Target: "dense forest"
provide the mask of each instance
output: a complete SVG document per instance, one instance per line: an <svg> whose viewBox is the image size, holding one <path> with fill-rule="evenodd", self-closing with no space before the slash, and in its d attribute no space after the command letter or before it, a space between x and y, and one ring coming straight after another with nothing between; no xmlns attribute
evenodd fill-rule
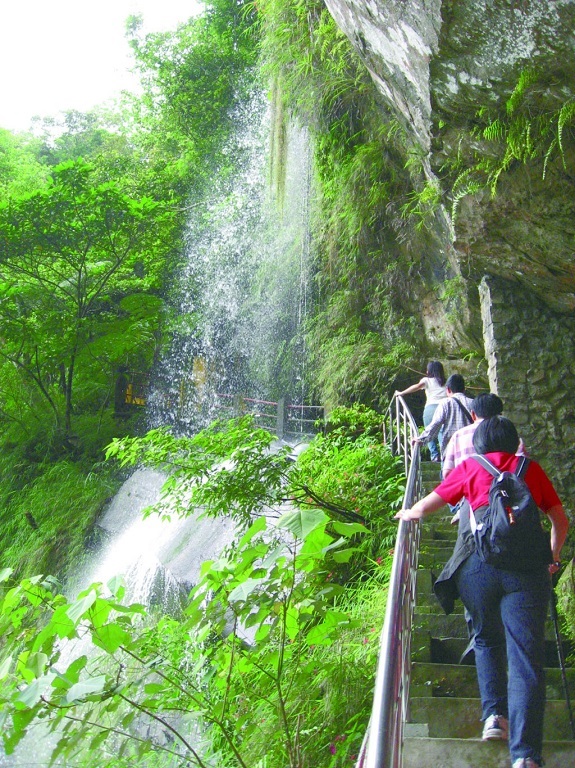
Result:
<svg viewBox="0 0 575 768"><path fill-rule="evenodd" d="M142 84L141 95L127 95L116 111L70 112L38 121L30 135L0 130L0 531L3 540L0 672L4 752L7 759L41 729L52 730L39 764L109 767L140 766L334 767L353 765L369 716L371 687L403 476L381 435L382 416L395 386L434 351L414 316L406 286L425 258L408 247L437 212L439 189L426 181L423 159L399 122L387 113L371 76L320 0L261 0L257 3L210 0L201 14L172 32L142 35L138 18L128 19L126 34ZM191 239L209 228L215 214L206 201L237 175L247 149L234 139L241 106L263 95L270 112L269 186L280 215L289 125L307 130L313 155L313 208L310 216L313 284L305 332L307 400L330 407L329 426L294 463L288 448L270 453L271 437L248 418L217 421L190 435L151 424L145 406L125 400L128 386L145 401L146 387L177 333L193 338L205 317L178 315L176 282ZM242 534L233 550L203 568L202 577L175 613L128 603L121 578L71 596L68 590L73 572L100 547L94 523L133 465L171 471L161 515L186 515L200 506L208 517L232 516ZM273 380L252 368L244 378L273 399L286 392L297 351L289 332L274 349ZM463 349L478 386L486 387L485 367L474 350ZM446 301L457 307L461 281L445 281ZM293 509L272 524L260 510L273 510L289 501ZM65 642L91 645L72 660L65 658ZM251 631L255 643L246 642L238 628ZM214 471L229 459L234 471ZM385 246L392 239L402 247L392 252ZM200 283L186 288L200 296Z"/></svg>

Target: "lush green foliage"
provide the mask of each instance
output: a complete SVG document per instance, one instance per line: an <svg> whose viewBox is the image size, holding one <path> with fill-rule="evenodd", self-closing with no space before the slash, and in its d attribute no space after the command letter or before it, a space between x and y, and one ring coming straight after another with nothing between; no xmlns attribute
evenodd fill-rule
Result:
<svg viewBox="0 0 575 768"><path fill-rule="evenodd" d="M316 437L294 467L291 447L273 447L275 437L268 432L255 427L251 415L225 422L216 422L192 437L176 437L164 428L153 430L143 437L128 437L114 440L107 450L107 457L117 457L123 466L143 464L169 471L170 475L163 489L163 496L155 510L167 516L189 514L191 510L202 509L202 514L211 516L231 515L244 527L258 514L274 515L274 511L287 501L308 507L318 507L351 521L377 520L379 515L388 521L384 508L391 498L396 503L401 484L397 466L387 447L381 444L381 433L372 434L368 431L350 441L349 429L340 427L327 435ZM370 420L377 419L377 415L365 409L340 409L339 418ZM316 482L322 489L318 493Z"/></svg>
<svg viewBox="0 0 575 768"><path fill-rule="evenodd" d="M395 529L391 511L397 506L402 484L395 461L379 443L378 416L360 407L336 413L333 432L316 439L295 464L283 453L270 452L271 438L255 430L245 418L227 426L218 423L194 438L176 440L157 430L140 440L116 441L110 451L127 463L142 460L176 470L171 492L185 487L189 498L166 499L170 510L190 515L199 499L210 506L204 514L218 514L226 509L244 525L243 536L217 560L203 564L202 575L179 616L154 616L141 606L124 604L125 589L118 578L106 585L92 585L71 602L55 592L53 581L39 577L13 584L8 569L1 574L5 585L0 606L0 626L4 640L4 659L0 667L2 712L5 750L10 755L38 719L55 732L55 755L83 763L97 747L102 766L155 765L147 756L164 755L166 765L298 767L308 764L311 754L314 766L331 768L349 763L361 740L367 719L378 626L382 615L387 555L361 560L362 583L341 583L352 557L359 557L365 539L378 539L372 549L379 551L381 531ZM292 508L270 524L260 505L271 502L280 487L292 499ZM307 495L294 507L293 498L311 472L332 504ZM352 502L369 515L371 531L359 523L339 521L340 510ZM330 487L343 471L351 472L346 482ZM264 484L271 483L266 500Z"/></svg>
<svg viewBox="0 0 575 768"><path fill-rule="evenodd" d="M235 109L254 88L256 52L255 39L251 30L254 17L253 7L244 2L233 3L226 0L212 0L202 15L191 19L175 31L140 36L140 20L136 17L128 21L128 35L144 90L143 97L132 102L133 119L139 127L139 139L150 168L148 183L164 197L180 204L200 201L214 174L228 175L234 172L234 152L228 141L233 132Z"/></svg>
<svg viewBox="0 0 575 768"><path fill-rule="evenodd" d="M87 473L84 464L65 459L55 463L47 463L26 480L3 463L3 492L0 496L3 512L2 538L4 542L2 564L11 567L21 576L39 571L56 573L63 579L76 572L89 554L90 547L99 543L92 540L94 523L104 503L116 490L118 483L109 471L99 468Z"/></svg>
<svg viewBox="0 0 575 768"><path fill-rule="evenodd" d="M0 281L3 342L0 354L2 369L9 381L18 375L20 386L29 391L33 409L39 400L52 412L56 425L70 432L76 379L82 375L84 386L94 381L100 386L88 388L85 396L93 402L105 386L100 371L104 372L110 386L117 365L141 358L150 361L154 348L153 325L148 324L152 312L158 311L148 292L159 287L158 254L161 228L165 215L152 199L130 199L111 183L93 185L91 167L80 161L70 162L54 168L51 186L27 196L0 205Z"/></svg>
<svg viewBox="0 0 575 768"><path fill-rule="evenodd" d="M38 159L39 142L31 137L15 135L8 131L0 128L0 199L6 196L24 194L43 186L47 181L47 170Z"/></svg>
<svg viewBox="0 0 575 768"><path fill-rule="evenodd" d="M312 131L315 149L316 189L320 200L314 225L314 244L317 254L317 306L308 337L312 361L313 381L319 400L330 405L360 400L381 406L401 360L412 360L419 351L406 300L406 277L410 269L418 267L406 247L416 224L425 218L429 200L408 216L413 184L423 184L422 162L413 163L413 150L396 120L386 118L370 75L322 3L311 0L287 2L265 0L257 5L262 23L262 49L265 71L269 72L287 114L293 114Z"/></svg>

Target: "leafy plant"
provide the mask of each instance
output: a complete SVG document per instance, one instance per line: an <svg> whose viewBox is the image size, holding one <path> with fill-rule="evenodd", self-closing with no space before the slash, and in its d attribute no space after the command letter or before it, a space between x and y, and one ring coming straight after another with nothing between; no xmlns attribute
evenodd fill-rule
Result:
<svg viewBox="0 0 575 768"><path fill-rule="evenodd" d="M75 384L83 369L89 365L91 354L101 367L103 355L116 364L126 357L126 323L114 327L113 319L128 313L119 301L129 294L144 294L158 287L158 270L154 259L147 258L148 249L157 245L157 232L169 215L149 198L133 199L124 195L114 183L93 184L93 168L80 160L63 164L52 171L52 185L45 189L0 205L0 284L3 343L0 349L0 361L18 369L44 405L51 410L55 424L69 434L72 428ZM143 347L148 339L143 331L138 338ZM145 263L147 269L142 273L137 266ZM128 326L137 326L133 316Z"/></svg>
<svg viewBox="0 0 575 768"><path fill-rule="evenodd" d="M3 635L11 650L1 666L5 752L10 755L36 720L42 720L57 736L52 758L65 756L80 759L96 747L106 756L118 749L120 756L141 758L148 753L163 753L191 765L211 766L210 752L217 754L223 765L251 766L269 757L271 764L302 765L302 745L310 740L298 701L302 691L320 696L322 682L331 669L324 667L320 676L312 649L329 647L352 622L333 602L342 589L329 578L332 558L361 526L330 522L324 513L292 511L283 516L271 531L262 517L248 529L233 551L204 566L202 580L192 592L184 619L163 618L150 626L141 605L122 605L123 587L117 579L105 587L93 584L72 602L53 592L50 581L35 577L5 590L0 608ZM266 728L266 741L255 738L263 722L277 724L273 734ZM39 616L46 616L46 624L39 634L31 629ZM86 641L99 655L85 654ZM198 740L197 722L207 738ZM11 574L5 570L1 576L5 582Z"/></svg>

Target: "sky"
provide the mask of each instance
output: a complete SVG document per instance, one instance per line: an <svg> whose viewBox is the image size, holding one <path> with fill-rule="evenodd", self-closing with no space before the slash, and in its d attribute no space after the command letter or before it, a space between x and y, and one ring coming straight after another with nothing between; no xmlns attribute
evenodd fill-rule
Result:
<svg viewBox="0 0 575 768"><path fill-rule="evenodd" d="M33 116L48 117L67 110L89 111L94 106L110 101L123 89L135 90L136 79L128 73L131 63L129 46L125 38L125 19L136 13L143 15L145 32L175 29L178 24L198 12L197 0L0 0L0 127L14 131L28 131Z"/></svg>

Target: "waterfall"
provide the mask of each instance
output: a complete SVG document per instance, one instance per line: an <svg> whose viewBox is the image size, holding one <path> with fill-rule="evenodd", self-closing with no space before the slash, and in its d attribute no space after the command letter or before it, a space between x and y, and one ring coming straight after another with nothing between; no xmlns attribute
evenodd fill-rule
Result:
<svg viewBox="0 0 575 768"><path fill-rule="evenodd" d="M268 101L259 92L236 112L237 134L228 151L237 164L237 173L215 179L210 199L190 216L185 259L180 270L172 304L173 343L156 368L149 406L149 426L171 425L184 434L192 434L221 413L222 396L230 397L240 391L261 398L287 393L296 404L305 402L305 363L304 326L309 303L311 159L307 132L289 125L286 138L284 188L280 206L269 187L267 170L270 128L270 111ZM112 538L90 580L103 582L120 573L127 578L130 598L146 604L161 601L168 607L179 599L180 584L188 588L196 582L202 561L215 557L233 538L234 528L229 520L199 519L197 515L167 523L155 515L142 520L142 509L158 501L164 475L141 469L128 479L98 522ZM198 315L204 319L198 327Z"/></svg>
<svg viewBox="0 0 575 768"><path fill-rule="evenodd" d="M237 134L229 151L238 166L232 177L216 179L210 201L190 216L185 263L181 267L171 308L173 324L173 344L156 369L149 399L152 425L172 424L184 433L197 430L222 412L222 404L230 403L234 395L277 400L286 394L292 402L302 403L305 397L303 329L308 305L310 260L309 214L311 160L307 132L292 126L287 131L285 185L280 207L268 183L270 111L267 101L259 93L236 113Z"/></svg>

